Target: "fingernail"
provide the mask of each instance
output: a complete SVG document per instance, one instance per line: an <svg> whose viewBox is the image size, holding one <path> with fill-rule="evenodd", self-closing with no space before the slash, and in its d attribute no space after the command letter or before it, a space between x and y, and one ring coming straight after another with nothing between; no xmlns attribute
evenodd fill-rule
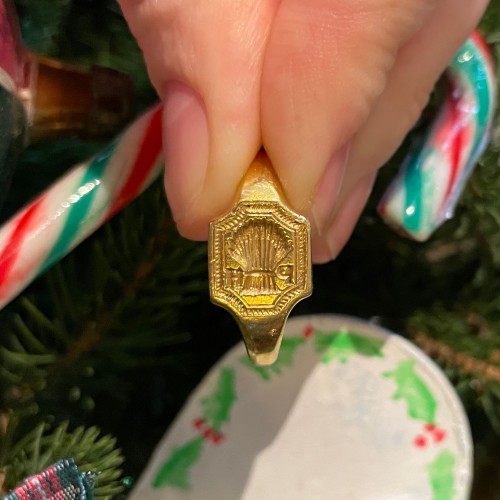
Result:
<svg viewBox="0 0 500 500"><path fill-rule="evenodd" d="M325 230L324 238L330 250L330 260L336 259L338 255L347 242L350 237L371 193L376 176L376 172L371 172L363 177L354 187L346 200L342 203L327 230Z"/></svg>
<svg viewBox="0 0 500 500"><path fill-rule="evenodd" d="M166 190L174 220L182 218L183 214L189 210L202 190L205 180L207 169L209 150L209 137L208 124L205 106L201 96L187 85L179 81L173 81L166 84L164 101L163 122Z"/></svg>
<svg viewBox="0 0 500 500"><path fill-rule="evenodd" d="M331 217L336 199L340 189L348 157L350 142L348 142L334 153L330 159L315 192L311 211L318 235L321 235L325 227L328 223Z"/></svg>
<svg viewBox="0 0 500 500"><path fill-rule="evenodd" d="M318 238L312 241L312 260L314 264L323 264L327 263L332 260L332 256L331 251L326 241L322 238Z"/></svg>

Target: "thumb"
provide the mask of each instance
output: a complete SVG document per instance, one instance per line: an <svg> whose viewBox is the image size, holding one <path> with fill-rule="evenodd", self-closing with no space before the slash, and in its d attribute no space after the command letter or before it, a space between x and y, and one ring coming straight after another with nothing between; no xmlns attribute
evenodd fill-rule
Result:
<svg viewBox="0 0 500 500"><path fill-rule="evenodd" d="M206 239L208 221L229 207L239 182L261 145L259 106L260 82L263 48L267 38L273 2L250 2L243 0L212 0L208 2L165 0L119 0L124 14L143 51L152 82L164 102L164 120L165 180L168 199L179 230L184 236L195 239Z"/></svg>
<svg viewBox="0 0 500 500"><path fill-rule="evenodd" d="M329 211L339 190L348 157L350 140L370 114L372 107L385 88L388 75L395 62L399 48L420 28L438 4L438 0L310 0L283 0L275 16L263 66L261 108L263 143L294 207L310 216L315 223L317 232L321 232L329 218ZM328 203L313 203L315 195Z"/></svg>

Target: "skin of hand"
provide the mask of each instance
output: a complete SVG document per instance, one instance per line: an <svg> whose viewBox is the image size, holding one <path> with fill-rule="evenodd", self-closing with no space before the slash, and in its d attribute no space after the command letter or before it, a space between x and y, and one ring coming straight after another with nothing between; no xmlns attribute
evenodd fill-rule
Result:
<svg viewBox="0 0 500 500"><path fill-rule="evenodd" d="M437 80L457 50L477 25L489 0L209 0L119 0L125 17L144 54L151 79L164 104L163 127L166 192L179 232L187 238L202 240L207 238L209 221L225 212L232 206L237 187L262 144L278 175L291 206L311 220L312 229L313 261L320 263L334 259L349 238L371 191L377 170L390 158L419 117Z"/></svg>

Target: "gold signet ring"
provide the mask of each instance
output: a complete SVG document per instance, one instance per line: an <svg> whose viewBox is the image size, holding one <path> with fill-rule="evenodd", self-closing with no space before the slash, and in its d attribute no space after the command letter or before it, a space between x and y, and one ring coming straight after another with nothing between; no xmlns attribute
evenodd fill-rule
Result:
<svg viewBox="0 0 500 500"><path fill-rule="evenodd" d="M286 320L293 306L312 292L310 226L306 218L292 211L287 205L278 180L265 153L261 151L250 167L239 188L237 201L231 211L210 223L209 244L209 266L210 294L212 302L229 310L238 322L250 359L258 365L270 365L277 359Z"/></svg>

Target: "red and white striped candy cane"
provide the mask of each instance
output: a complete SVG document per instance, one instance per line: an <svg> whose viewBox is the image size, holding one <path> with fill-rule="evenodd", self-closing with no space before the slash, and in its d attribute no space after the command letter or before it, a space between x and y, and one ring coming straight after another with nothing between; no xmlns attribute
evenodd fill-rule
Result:
<svg viewBox="0 0 500 500"><path fill-rule="evenodd" d="M410 153L398 175L390 185L379 206L379 212L387 223L407 236L419 241L424 241L446 220L452 217L457 202L479 158L488 142L495 110L497 85L493 62L487 46L477 31L465 43L456 54L447 71L449 86L448 94L424 141Z"/></svg>
<svg viewBox="0 0 500 500"><path fill-rule="evenodd" d="M135 121L123 134L91 160L77 166L3 225L0 229L0 309L20 293L30 282L69 252L144 190L159 174L162 168L161 149L161 106L158 105Z"/></svg>

